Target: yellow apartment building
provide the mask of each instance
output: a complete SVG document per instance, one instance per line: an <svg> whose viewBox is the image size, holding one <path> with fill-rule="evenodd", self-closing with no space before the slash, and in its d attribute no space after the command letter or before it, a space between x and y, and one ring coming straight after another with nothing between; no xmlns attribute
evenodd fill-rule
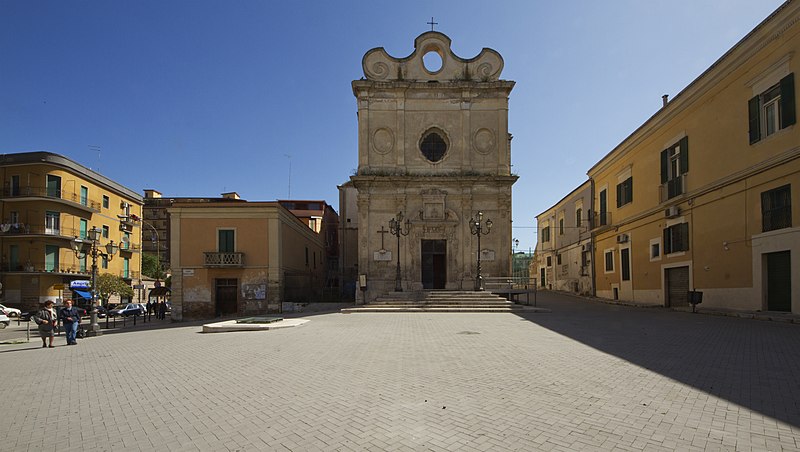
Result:
<svg viewBox="0 0 800 452"><path fill-rule="evenodd" d="M796 82L800 67L800 1L788 1L772 14L669 102L665 96L662 108L587 172L593 184L593 224L596 294L601 297L662 306L688 306L688 291L702 291L702 306L727 309L800 312L800 209L792 208L793 200L800 199L800 131L796 122Z"/></svg>
<svg viewBox="0 0 800 452"><path fill-rule="evenodd" d="M321 296L326 276L325 239L277 202L243 202L174 203L169 209L171 240L170 247L172 272L172 318L177 321L218 316L263 314L281 311L281 302L309 302Z"/></svg>
<svg viewBox="0 0 800 452"><path fill-rule="evenodd" d="M3 186L0 202L0 247L2 254L0 265L0 278L4 303L24 310L36 308L39 303L48 299L67 298L89 298L92 261L90 256L76 255L72 248L72 239L86 239L88 231L95 227L102 232L99 243L101 248L112 241L119 246L118 253L109 257L98 256L98 274L110 273L121 277L130 283L139 278L141 238L136 222L141 215L142 197L135 192L61 155L48 152L28 152L0 155L0 176Z"/></svg>

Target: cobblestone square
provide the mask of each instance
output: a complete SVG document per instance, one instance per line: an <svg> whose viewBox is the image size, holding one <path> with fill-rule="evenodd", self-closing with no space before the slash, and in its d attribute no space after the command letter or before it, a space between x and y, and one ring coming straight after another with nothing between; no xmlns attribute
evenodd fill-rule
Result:
<svg viewBox="0 0 800 452"><path fill-rule="evenodd" d="M553 312L530 314L421 313L351 314L327 313L303 316L311 321L299 327L259 332L200 334L200 324L174 324L162 329L131 329L81 340L77 347L66 347L62 336L54 349L41 349L37 338L28 344L1 345L0 356L5 396L0 413L5 428L0 449L13 451L42 450L460 450L796 450L800 448L800 325L611 305L550 293L539 293L538 304Z"/></svg>

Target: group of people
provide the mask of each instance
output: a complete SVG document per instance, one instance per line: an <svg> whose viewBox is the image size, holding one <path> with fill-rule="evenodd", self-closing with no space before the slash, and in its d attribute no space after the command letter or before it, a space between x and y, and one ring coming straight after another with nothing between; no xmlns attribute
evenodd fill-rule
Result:
<svg viewBox="0 0 800 452"><path fill-rule="evenodd" d="M161 319L161 320L165 319L167 308L166 302L162 300L152 302L148 300L146 307L147 307L147 314L155 314L157 319Z"/></svg>
<svg viewBox="0 0 800 452"><path fill-rule="evenodd" d="M77 308L73 307L73 302L70 298L64 301L64 306L56 312L53 300L48 300L44 303L44 307L33 316L33 319L38 326L39 333L42 339L42 348L54 348L53 342L55 333L60 322L64 327L67 343L67 345L77 345L77 334L81 318L80 313Z"/></svg>

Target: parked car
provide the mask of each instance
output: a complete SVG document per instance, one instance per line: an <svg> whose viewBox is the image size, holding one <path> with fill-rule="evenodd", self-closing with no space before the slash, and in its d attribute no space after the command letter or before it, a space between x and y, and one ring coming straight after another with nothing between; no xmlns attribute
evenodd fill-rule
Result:
<svg viewBox="0 0 800 452"><path fill-rule="evenodd" d="M9 317L17 317L21 315L21 310L3 305L4 304L0 304L0 313L2 313L8 316Z"/></svg>
<svg viewBox="0 0 800 452"><path fill-rule="evenodd" d="M144 311L141 305L137 303L128 303L119 305L114 309L113 309L108 312L109 315L118 316L142 315Z"/></svg>
<svg viewBox="0 0 800 452"><path fill-rule="evenodd" d="M8 316L4 314L0 313L0 329L2 329L10 325L10 320Z"/></svg>

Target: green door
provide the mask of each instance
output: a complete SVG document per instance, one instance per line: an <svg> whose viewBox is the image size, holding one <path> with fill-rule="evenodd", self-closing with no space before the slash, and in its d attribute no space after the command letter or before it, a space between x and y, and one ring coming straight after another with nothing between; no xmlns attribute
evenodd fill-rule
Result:
<svg viewBox="0 0 800 452"><path fill-rule="evenodd" d="M61 177L52 175L47 175L46 184L47 196L52 197L61 198Z"/></svg>
<svg viewBox="0 0 800 452"><path fill-rule="evenodd" d="M19 264L19 245L9 245L9 271L17 271Z"/></svg>
<svg viewBox="0 0 800 452"><path fill-rule="evenodd" d="M790 251L774 252L766 254L767 306L767 310L772 311L778 311L791 312L791 267L790 260L791 256Z"/></svg>
<svg viewBox="0 0 800 452"><path fill-rule="evenodd" d="M52 245L45 245L45 271L52 272L58 270L59 260L59 247Z"/></svg>

